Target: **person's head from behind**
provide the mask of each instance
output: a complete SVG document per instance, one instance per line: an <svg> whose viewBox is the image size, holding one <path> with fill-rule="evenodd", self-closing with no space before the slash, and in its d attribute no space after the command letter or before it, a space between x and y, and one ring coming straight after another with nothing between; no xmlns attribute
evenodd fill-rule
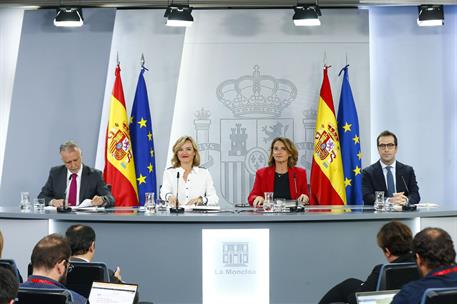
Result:
<svg viewBox="0 0 457 304"><path fill-rule="evenodd" d="M424 276L435 268L452 265L455 263L456 254L452 240L449 234L441 228L426 228L415 235L413 242L413 251L416 257L416 262L421 273Z"/></svg>
<svg viewBox="0 0 457 304"><path fill-rule="evenodd" d="M279 163L287 163L287 166L290 168L294 167L297 163L298 159L298 151L294 143L289 139L285 137L277 137L272 141L270 149L270 153L268 163L269 166L273 166Z"/></svg>
<svg viewBox="0 0 457 304"><path fill-rule="evenodd" d="M65 282L69 263L69 259L71 255L71 249L66 239L62 236L58 234L51 234L41 239L35 246L32 252L31 261L33 269L33 275L38 275L47 277L60 282Z"/></svg>
<svg viewBox="0 0 457 304"><path fill-rule="evenodd" d="M183 165L200 166L200 156L197 144L191 136L181 136L176 142L173 147L173 156L171 162L172 162L172 166L176 168Z"/></svg>
<svg viewBox="0 0 457 304"><path fill-rule="evenodd" d="M89 226L78 224L69 227L66 231L65 235L71 249L71 256L82 256L90 261L92 261L95 250L95 243L96 235L94 230Z"/></svg>
<svg viewBox="0 0 457 304"><path fill-rule="evenodd" d="M61 145L59 149L61 158L64 164L68 170L72 173L76 173L80 170L82 161L82 156L81 150L77 144L75 142L71 141L67 141Z"/></svg>
<svg viewBox="0 0 457 304"><path fill-rule="evenodd" d="M400 222L396 221L392 221L382 226L380 230L377 235L377 244L382 250L387 260L390 262L403 255L410 253L412 248L412 233L410 228L404 224Z"/></svg>
<svg viewBox="0 0 457 304"><path fill-rule="evenodd" d="M9 269L2 267L0 267L0 304L9 304L14 303L14 299L16 298L19 285L16 277Z"/></svg>

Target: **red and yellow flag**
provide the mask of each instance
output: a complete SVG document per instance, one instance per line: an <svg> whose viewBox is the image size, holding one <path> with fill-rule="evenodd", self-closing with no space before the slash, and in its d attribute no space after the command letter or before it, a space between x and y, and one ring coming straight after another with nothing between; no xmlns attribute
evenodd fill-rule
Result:
<svg viewBox="0 0 457 304"><path fill-rule="evenodd" d="M106 183L112 185L112 193L115 198L115 206L138 206L138 199L134 160L132 152L129 129L129 125L120 73L120 67L118 63L115 72L115 80L110 103L110 108L105 147L105 159L104 178Z"/></svg>
<svg viewBox="0 0 457 304"><path fill-rule="evenodd" d="M346 196L344 182L344 175L338 131L332 95L327 71L328 67L324 66L324 76L319 98L316 122L314 144L314 150L311 171L310 184L311 182L311 203L323 205L346 205Z"/></svg>

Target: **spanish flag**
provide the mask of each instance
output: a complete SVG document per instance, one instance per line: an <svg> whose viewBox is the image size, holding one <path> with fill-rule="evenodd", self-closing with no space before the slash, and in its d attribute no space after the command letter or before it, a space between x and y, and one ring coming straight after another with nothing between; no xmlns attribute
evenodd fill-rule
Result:
<svg viewBox="0 0 457 304"><path fill-rule="evenodd" d="M115 206L138 206L138 201L137 186L136 181L134 160L132 150L129 129L129 125L120 73L120 67L118 63L115 72L115 80L110 103L110 108L105 147L105 159L104 178L106 183L112 185L112 193L115 198Z"/></svg>
<svg viewBox="0 0 457 304"><path fill-rule="evenodd" d="M324 76L319 98L316 122L314 144L314 148L310 179L311 185L311 203L323 205L346 205L346 196L343 175L344 177L338 130L330 85L327 72L328 67L324 66Z"/></svg>

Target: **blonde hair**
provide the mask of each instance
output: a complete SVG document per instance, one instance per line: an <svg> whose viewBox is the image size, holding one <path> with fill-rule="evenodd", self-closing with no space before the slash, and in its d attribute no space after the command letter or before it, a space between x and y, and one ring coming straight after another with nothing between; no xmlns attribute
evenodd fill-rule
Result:
<svg viewBox="0 0 457 304"><path fill-rule="evenodd" d="M177 140L173 146L172 150L173 152L173 156L171 160L172 167L176 168L181 166L181 164L178 157L178 153L181 149L184 144L188 141L191 143L193 148L195 152L195 155L193 161L193 166L199 166L200 164L200 156L197 144L191 136L182 136Z"/></svg>
<svg viewBox="0 0 457 304"><path fill-rule="evenodd" d="M274 167L275 163L273 155L273 148L275 143L279 141L283 143L286 149L290 155L288 158L288 167L290 168L294 167L297 163L298 159L298 151L294 143L289 139L285 137L277 137L272 141L270 149L270 153L268 161L268 165Z"/></svg>

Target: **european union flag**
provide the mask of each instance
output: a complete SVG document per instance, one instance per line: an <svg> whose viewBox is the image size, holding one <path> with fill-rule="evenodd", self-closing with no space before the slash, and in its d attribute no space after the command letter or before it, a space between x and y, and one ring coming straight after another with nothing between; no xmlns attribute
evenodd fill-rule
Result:
<svg viewBox="0 0 457 304"><path fill-rule="evenodd" d="M142 67L138 81L130 119L130 130L134 160L135 164L136 178L140 205L144 206L145 196L145 192L153 192L157 195L155 155L153 139L152 123L149 106L147 90L145 80L143 75L146 68Z"/></svg>
<svg viewBox="0 0 457 304"><path fill-rule="evenodd" d="M361 174L362 162L361 164L362 155L360 145L360 138L358 118L353 96L348 77L348 65L346 65L340 72L344 71L344 73L337 118L343 164L344 176L344 183L346 191L347 205L359 205L363 204L362 193L362 179Z"/></svg>

